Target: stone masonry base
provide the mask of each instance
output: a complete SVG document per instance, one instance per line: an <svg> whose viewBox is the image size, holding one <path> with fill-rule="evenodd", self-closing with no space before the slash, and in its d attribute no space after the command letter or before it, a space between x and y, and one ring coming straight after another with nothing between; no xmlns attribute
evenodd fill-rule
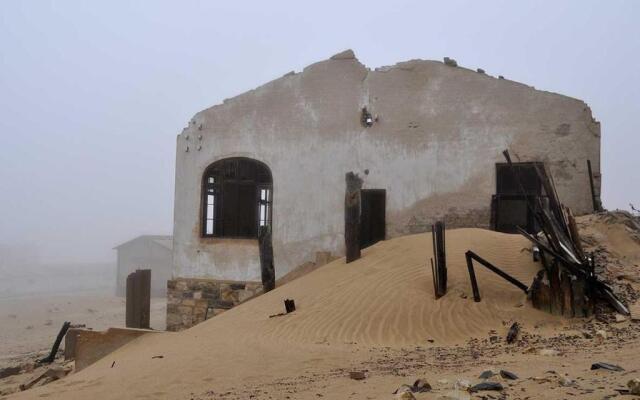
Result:
<svg viewBox="0 0 640 400"><path fill-rule="evenodd" d="M175 278L167 282L167 331L178 331L186 329L223 312L263 292L262 284L258 282L245 282L187 278Z"/></svg>

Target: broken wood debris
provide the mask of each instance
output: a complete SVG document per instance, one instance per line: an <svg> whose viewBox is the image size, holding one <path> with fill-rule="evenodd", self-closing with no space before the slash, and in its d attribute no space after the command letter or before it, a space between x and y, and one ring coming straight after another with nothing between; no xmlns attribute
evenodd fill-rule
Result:
<svg viewBox="0 0 640 400"><path fill-rule="evenodd" d="M270 315L269 318L277 317L286 315L296 310L295 303L296 302L292 299L285 299L284 301L285 309L286 313L281 313Z"/></svg>
<svg viewBox="0 0 640 400"><path fill-rule="evenodd" d="M431 260L432 274L434 285L435 297L437 299L445 295L447 290L447 278L446 255L445 232L445 226L444 222L438 221L432 227L432 232L433 252L434 256Z"/></svg>
<svg viewBox="0 0 640 400"><path fill-rule="evenodd" d="M292 299L285 299L284 301L286 313L290 313L296 310L295 303L296 302Z"/></svg>
<svg viewBox="0 0 640 400"><path fill-rule="evenodd" d="M621 314L629 315L628 309L614 294L611 288L596 276L594 259L585 253L581 245L578 230L571 210L560 202L552 177L543 164L535 169L544 190L544 196L527 196L527 208L534 217L539 233L535 235L518 226L518 231L539 249L543 270L536 275L529 291L533 306L544 311L568 317L586 317L593 313L596 298L604 300ZM509 153L506 149L503 154L523 194L526 193L521 179L511 160ZM593 195L594 207L597 201Z"/></svg>

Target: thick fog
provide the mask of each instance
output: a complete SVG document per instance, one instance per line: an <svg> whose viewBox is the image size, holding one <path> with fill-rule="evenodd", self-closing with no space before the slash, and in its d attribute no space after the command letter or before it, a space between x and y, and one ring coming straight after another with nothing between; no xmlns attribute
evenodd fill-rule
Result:
<svg viewBox="0 0 640 400"><path fill-rule="evenodd" d="M140 234L171 234L173 216L175 137L195 112L350 47L369 68L416 58L441 60L445 55L456 59L462 67L483 68L489 73L587 101L602 126L603 195L605 207L628 209L631 201L640 207L638 117L640 113L640 2L607 1L531 2L518 1L450 2L403 1L391 2L209 1L0 1L0 275L26 265L102 265L115 262L113 247Z"/></svg>

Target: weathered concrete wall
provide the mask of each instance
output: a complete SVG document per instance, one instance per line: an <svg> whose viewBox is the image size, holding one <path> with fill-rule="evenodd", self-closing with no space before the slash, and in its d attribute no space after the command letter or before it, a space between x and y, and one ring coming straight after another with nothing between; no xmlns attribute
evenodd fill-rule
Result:
<svg viewBox="0 0 640 400"><path fill-rule="evenodd" d="M364 178L364 188L383 188L387 190L387 237L427 230L437 218L445 218L449 226L488 226L491 196L495 191L495 163L504 161L500 152L509 149L515 161L543 161L550 167L562 200L579 215L592 209L585 161L590 158L597 174L596 185L600 185L600 127L585 102L556 94L536 90L523 84L432 61L409 61L371 71L346 52L269 83L197 114L177 139L177 157L174 239L174 276L245 280L260 278L256 241L209 240L200 238L199 231L201 177L205 168L216 160L237 156L253 158L266 163L272 171L274 188L273 233L276 274L280 277L296 266L313 259L315 252L324 250L343 255L344 175L350 170ZM359 119L364 106L379 119L370 127L364 127Z"/></svg>
<svg viewBox="0 0 640 400"><path fill-rule="evenodd" d="M207 319L220 314L263 292L262 284L258 282L225 281L208 279L195 279L178 278L170 280L167 284L167 331L177 331L189 328Z"/></svg>
<svg viewBox="0 0 640 400"><path fill-rule="evenodd" d="M125 328L110 328L105 331L95 331L83 329L72 329L69 331L71 340L68 339L65 344L66 347L72 346L72 349L65 348L65 359L75 359L75 370L79 371L101 359L131 341L143 335L160 333L163 331L159 331Z"/></svg>
<svg viewBox="0 0 640 400"><path fill-rule="evenodd" d="M167 281L172 277L172 249L163 246L146 236L142 236L117 247L117 260L118 258L116 293L119 296L124 296L126 289L126 280L128 275L138 269L151 269L151 292L152 296L162 297L166 296L166 289Z"/></svg>

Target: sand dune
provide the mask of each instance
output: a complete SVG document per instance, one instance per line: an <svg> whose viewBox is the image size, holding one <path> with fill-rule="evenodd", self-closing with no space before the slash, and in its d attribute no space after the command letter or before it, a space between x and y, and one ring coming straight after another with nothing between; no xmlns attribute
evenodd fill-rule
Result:
<svg viewBox="0 0 640 400"><path fill-rule="evenodd" d="M464 254L469 248L529 285L540 266L532 261L529 244L523 237L476 229L447 230L447 251L449 290L445 297L435 301L429 259L432 254L430 234L413 235L382 242L365 250L361 259L347 265L340 259L189 330L176 334L154 335L133 342L92 366L60 382L20 394L25 397L48 396L52 398L179 398L184 395L241 384L259 385L276 378L312 370L342 367L361 356L363 349L386 346L395 348L414 345L441 345L462 342L473 336L486 336L490 330L505 329L510 320L517 320L529 326L547 323L560 324L558 319L531 308L522 292L494 274L479 266L476 270L483 302L475 303L472 298ZM268 316L283 311L284 298L296 299L296 313L274 318ZM151 359L155 355L164 355L162 359Z"/></svg>

